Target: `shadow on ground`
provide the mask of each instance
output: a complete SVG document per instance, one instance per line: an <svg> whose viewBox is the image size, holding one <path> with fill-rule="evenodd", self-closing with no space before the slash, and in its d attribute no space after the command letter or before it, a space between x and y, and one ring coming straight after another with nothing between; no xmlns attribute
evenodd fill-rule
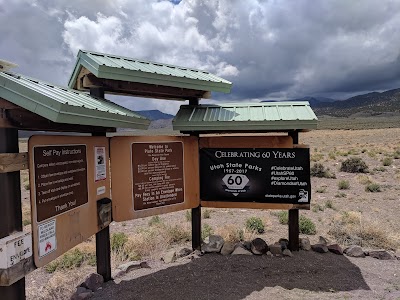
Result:
<svg viewBox="0 0 400 300"><path fill-rule="evenodd" d="M225 257L217 254L208 254L187 264L174 266L137 278L117 284L111 281L95 294L94 299L117 299L121 300L130 299L223 299L238 300L244 298L253 292L262 290L266 287L280 286L286 289L300 289L319 292L348 291L363 289L370 290L362 276L360 269L349 261L346 257L329 253L325 254L301 251L291 258L287 257L282 258L263 256L246 256L242 255Z"/></svg>

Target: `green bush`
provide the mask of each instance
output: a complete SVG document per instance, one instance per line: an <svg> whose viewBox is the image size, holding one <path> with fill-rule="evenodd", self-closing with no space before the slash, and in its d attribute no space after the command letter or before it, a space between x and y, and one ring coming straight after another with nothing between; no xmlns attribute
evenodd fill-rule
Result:
<svg viewBox="0 0 400 300"><path fill-rule="evenodd" d="M350 185L349 181L345 180L340 180L338 184L338 188L341 190L349 189Z"/></svg>
<svg viewBox="0 0 400 300"><path fill-rule="evenodd" d="M246 228L249 230L254 231L258 233L263 233L265 229L265 228L264 224L260 218L256 217L252 217L246 220Z"/></svg>
<svg viewBox="0 0 400 300"><path fill-rule="evenodd" d="M288 224L288 211L280 211L277 213L278 219L280 224Z"/></svg>
<svg viewBox="0 0 400 300"><path fill-rule="evenodd" d="M202 227L201 234L202 240L206 239L209 236L213 234L213 230L211 226L208 224L204 224Z"/></svg>
<svg viewBox="0 0 400 300"><path fill-rule="evenodd" d="M357 157L351 157L342 162L341 166L340 171L352 173L367 173L368 171L368 167L364 161L361 158Z"/></svg>
<svg viewBox="0 0 400 300"><path fill-rule="evenodd" d="M301 215L299 219L299 229L300 233L308 235L312 235L316 234L316 227L314 223L308 218L302 215Z"/></svg>
<svg viewBox="0 0 400 300"><path fill-rule="evenodd" d="M202 218L205 219L210 219L211 217L211 211L209 209L205 209L202 213Z"/></svg>
<svg viewBox="0 0 400 300"><path fill-rule="evenodd" d="M154 216L149 220L148 225L151 226L156 225L161 223L161 218L157 215L155 216Z"/></svg>
<svg viewBox="0 0 400 300"><path fill-rule="evenodd" d="M365 191L368 192L381 192L381 186L379 184L375 183L371 183L369 184L365 187Z"/></svg>
<svg viewBox="0 0 400 300"><path fill-rule="evenodd" d="M326 191L326 187L320 187L316 189L316 193L325 193Z"/></svg>
<svg viewBox="0 0 400 300"><path fill-rule="evenodd" d="M311 176L321 178L336 178L336 176L330 172L329 168L325 168L321 163L316 163L311 167L310 172Z"/></svg>
<svg viewBox="0 0 400 300"><path fill-rule="evenodd" d="M123 249L128 240L128 236L124 233L114 233L111 235L110 242L111 250L117 253L123 251Z"/></svg>
<svg viewBox="0 0 400 300"><path fill-rule="evenodd" d="M189 222L191 221L191 211L190 210L186 210L185 217L186 221Z"/></svg>
<svg viewBox="0 0 400 300"><path fill-rule="evenodd" d="M389 166L393 163L393 159L389 157L385 157L382 161L383 166Z"/></svg>
<svg viewBox="0 0 400 300"><path fill-rule="evenodd" d="M335 210L337 209L334 207L333 201L329 199L329 200L326 201L325 206L327 208L329 208Z"/></svg>
<svg viewBox="0 0 400 300"><path fill-rule="evenodd" d="M346 198L347 197L346 193L340 192L341 193L337 193L335 196L335 198Z"/></svg>
<svg viewBox="0 0 400 300"><path fill-rule="evenodd" d="M79 267L85 262L92 266L96 266L96 257L95 253L84 252L77 248L69 251L59 258L51 262L45 266L45 270L49 273L53 273L57 270L71 269Z"/></svg>

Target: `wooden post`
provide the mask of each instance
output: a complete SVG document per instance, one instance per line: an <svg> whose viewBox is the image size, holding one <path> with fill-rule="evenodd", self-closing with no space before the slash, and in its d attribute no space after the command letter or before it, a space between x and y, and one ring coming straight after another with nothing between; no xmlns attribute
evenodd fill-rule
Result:
<svg viewBox="0 0 400 300"><path fill-rule="evenodd" d="M17 172L0 173L0 189L1 193L0 200L0 239L10 235L14 232L23 230L22 223L21 193L20 178L20 171L15 171ZM18 130L11 128L0 128L0 153L18 153L19 151ZM19 300L25 299L25 277L10 286L0 286L0 299Z"/></svg>
<svg viewBox="0 0 400 300"><path fill-rule="evenodd" d="M97 269L97 273L103 276L105 282L112 280L111 273L111 256L110 237L110 233L109 226L108 226L96 233L96 249ZM90 88L90 95L95 96L99 98L104 98L104 88ZM92 133L93 136L106 136L106 132L98 132L96 133Z"/></svg>
<svg viewBox="0 0 400 300"><path fill-rule="evenodd" d="M191 213L192 221L192 249L195 250L201 250L201 205L197 207L192 209Z"/></svg>
<svg viewBox="0 0 400 300"><path fill-rule="evenodd" d="M297 209L290 209L289 212L288 219L289 241L289 249L292 251L298 251L299 249L299 210ZM289 136L291 136L293 140L293 144L298 144L298 131L291 131L293 132L289 132Z"/></svg>

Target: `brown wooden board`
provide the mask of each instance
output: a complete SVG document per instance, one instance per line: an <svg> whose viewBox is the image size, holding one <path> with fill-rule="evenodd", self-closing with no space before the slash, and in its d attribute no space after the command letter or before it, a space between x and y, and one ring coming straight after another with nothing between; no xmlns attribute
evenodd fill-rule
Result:
<svg viewBox="0 0 400 300"><path fill-rule="evenodd" d="M209 207L275 209L289 209L294 208L309 209L309 203L295 203L297 198L289 200L283 197L294 197L293 193L289 195L283 193L286 189L278 185L298 183L279 181L284 177L272 175L273 171L269 171L265 168L277 156L281 156L280 163L291 168L291 162L285 160L297 159L299 154L305 155L308 149L292 149L301 148L293 144L293 139L289 136L245 136L241 137L229 136L210 136L208 137L201 137L199 143L202 155L200 159L201 169L200 173L202 206ZM269 183L261 184L270 175L278 181L272 183L278 187L270 186L268 193L264 192ZM307 177L304 171L297 171L292 177L285 177L289 181L296 181L298 177L294 175ZM298 184L305 184L309 190L308 178L303 178ZM309 168L309 162L304 169ZM277 196L283 194L282 199ZM236 153L239 157L233 157ZM282 169L287 167L277 167ZM263 178L256 177L263 176Z"/></svg>
<svg viewBox="0 0 400 300"><path fill-rule="evenodd" d="M38 267L43 266L99 231L97 211L97 200L110 197L109 153L108 139L104 137L45 136L32 136L28 143L29 154L31 197L34 263Z"/></svg>
<svg viewBox="0 0 400 300"><path fill-rule="evenodd" d="M198 137L166 136L137 136L133 137L111 137L112 190L113 208L113 220L122 221L197 207L200 203L199 196Z"/></svg>

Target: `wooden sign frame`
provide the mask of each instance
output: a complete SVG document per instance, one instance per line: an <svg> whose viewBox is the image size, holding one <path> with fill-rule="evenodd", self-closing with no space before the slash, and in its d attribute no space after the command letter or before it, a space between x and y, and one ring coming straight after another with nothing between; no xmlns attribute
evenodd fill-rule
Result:
<svg viewBox="0 0 400 300"><path fill-rule="evenodd" d="M111 181L110 177L109 152L109 145L108 138L104 137L70 136L33 136L28 140L30 175L31 199L32 223L33 246L34 262L37 267L42 267L75 246L86 240L101 229L98 223L97 200L105 198L110 198L111 194L110 187ZM35 160L34 149L60 149L60 146L82 146L83 144L86 149L87 195L87 202L83 198L83 204L68 210L62 211L58 214L38 221L38 200L36 192L40 189L36 185ZM39 235L46 236L45 230L49 231L48 237L49 241L55 238L55 249L44 255L39 253L40 246ZM96 148L101 149L102 157L100 163L105 163L105 171L104 164L99 169L99 162L95 162L97 158L95 152ZM55 190L62 185L51 182L48 186L56 187ZM50 160L57 163L56 156ZM60 174L52 178L62 178ZM64 192L69 189L69 187L59 192ZM52 192L53 195L58 192ZM55 230L55 237L53 233Z"/></svg>
<svg viewBox="0 0 400 300"><path fill-rule="evenodd" d="M305 147L298 145L294 145L292 137L288 136L217 136L204 136L199 138L199 149L206 148L284 148L290 148ZM201 207L220 208L238 208L261 209L276 209L280 210L299 209L310 209L310 204L294 204L272 203L246 202L240 202L218 201L216 198L216 201L201 201Z"/></svg>
<svg viewBox="0 0 400 300"><path fill-rule="evenodd" d="M111 138L110 146L111 152L112 176L112 189L113 219L117 222L140 218L193 208L199 206L200 200L199 193L198 138L191 136L134 136L130 137L124 136ZM144 143L153 144L167 145L175 142L181 142L183 146L183 175L184 189L183 202L141 209L135 209L134 204L135 199L134 195L133 156L136 154L132 152L134 144Z"/></svg>

